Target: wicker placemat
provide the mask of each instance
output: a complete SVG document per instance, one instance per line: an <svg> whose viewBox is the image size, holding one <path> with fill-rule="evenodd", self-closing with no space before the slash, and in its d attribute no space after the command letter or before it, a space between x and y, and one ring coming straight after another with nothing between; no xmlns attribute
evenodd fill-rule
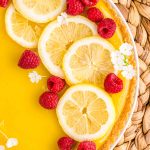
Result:
<svg viewBox="0 0 150 150"><path fill-rule="evenodd" d="M150 69L149 64L150 66L150 32L150 0L113 0L114 2L118 7L124 16L130 28L135 39L138 54L139 58L140 68L140 82L139 95L137 105L130 124L123 137L114 150L150 150L150 104L149 100L150 96Z"/></svg>

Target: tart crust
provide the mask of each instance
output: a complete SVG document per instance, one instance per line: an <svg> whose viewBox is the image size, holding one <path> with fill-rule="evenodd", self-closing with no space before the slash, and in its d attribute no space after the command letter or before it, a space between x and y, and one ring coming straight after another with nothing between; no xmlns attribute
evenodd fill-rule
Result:
<svg viewBox="0 0 150 150"><path fill-rule="evenodd" d="M100 150L107 150L111 149L112 146L116 141L122 132L128 121L135 102L135 94L137 81L135 76L130 82L130 85L126 99L125 105L120 116L116 122L111 132L106 141L99 149ZM103 1L106 5L111 11L114 17L114 19L121 31L123 38L124 42L132 43L132 41L129 33L126 27L122 21L122 20L116 12L109 3L108 0L103 0ZM131 60L130 60L132 65L136 68L135 57L133 56L131 56Z"/></svg>

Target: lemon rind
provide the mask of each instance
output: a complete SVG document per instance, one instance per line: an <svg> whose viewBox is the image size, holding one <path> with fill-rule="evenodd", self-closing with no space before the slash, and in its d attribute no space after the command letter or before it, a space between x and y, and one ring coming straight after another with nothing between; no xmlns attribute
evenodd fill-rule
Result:
<svg viewBox="0 0 150 150"><path fill-rule="evenodd" d="M7 8L5 16L5 22L6 30L7 34L11 37L12 40L16 42L23 47L28 48L36 48L38 43L36 42L28 42L22 38L18 36L16 36L16 33L15 35L11 26L12 22L11 24L11 17L13 13L14 11L15 13L15 9L13 5L14 4L9 4L11 5Z"/></svg>
<svg viewBox="0 0 150 150"><path fill-rule="evenodd" d="M44 30L39 40L38 47L38 49L39 55L43 63L49 72L54 75L58 76L62 78L65 78L64 72L63 72L62 68L53 64L52 61L50 61L49 57L46 51L46 43L49 38L50 33L57 27L61 27L60 26L57 21L52 21L54 22L49 23L45 29ZM71 17L67 18L67 22L69 22L82 23L86 25L90 28L93 33L93 35L97 35L96 24L90 21L86 18L82 16L74 16L76 17Z"/></svg>
<svg viewBox="0 0 150 150"><path fill-rule="evenodd" d="M27 9L22 3L23 3L22 0L13 0L14 5L18 12L19 12L26 18L34 22L39 23L46 23L53 20L65 9L66 1L67 0L61 0L61 4L60 5L56 10L52 12L47 15L43 16L45 15L37 15L34 13L33 12L33 11L28 9L29 10L25 10Z"/></svg>
<svg viewBox="0 0 150 150"><path fill-rule="evenodd" d="M79 40L70 46L70 47L64 56L63 61L63 69L65 76L65 78L67 82L69 85L73 85L75 84L82 83L79 80L75 79L72 73L70 72L72 72L71 69L69 65L70 60L72 55L75 54L76 50L76 44L77 46L78 47L84 45L89 45L94 42L101 44L103 46L109 50L111 51L109 52L115 51L115 49L111 43L102 38L98 36L93 36L89 37ZM105 44L106 43L108 44Z"/></svg>
<svg viewBox="0 0 150 150"><path fill-rule="evenodd" d="M56 112L58 119L59 122L61 126L65 133L75 140L81 142L79 141L92 140L96 140L104 136L106 133L112 126L115 122L115 115L116 117L114 105L110 96L103 90L93 85L89 84L77 84L79 85L75 85L69 88L61 98L57 106ZM62 109L65 102L65 99L68 99L74 91L79 91L79 90L83 91L87 91L87 90L95 92L99 98L101 98L106 102L107 100L106 107L107 105L107 110L109 113L109 118L107 123L105 123L109 125L108 126L103 128L103 125L99 132L98 133L92 135L88 134L83 135L79 135L73 132L67 125L65 121L64 119L63 121L62 113L63 115ZM67 94L68 93L70 94Z"/></svg>

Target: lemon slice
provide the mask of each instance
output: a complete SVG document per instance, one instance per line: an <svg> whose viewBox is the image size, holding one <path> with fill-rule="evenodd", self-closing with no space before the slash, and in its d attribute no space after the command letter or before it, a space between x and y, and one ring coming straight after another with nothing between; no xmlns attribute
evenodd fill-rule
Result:
<svg viewBox="0 0 150 150"><path fill-rule="evenodd" d="M107 41L106 40L99 37L93 37L90 37L82 39L73 44L69 49L65 55L63 61L63 69L66 76L66 79L70 85L80 83L90 83L103 87L103 83L105 78L107 74L114 72L114 68L111 62L110 53L113 51L115 51L114 47Z"/></svg>
<svg viewBox="0 0 150 150"><path fill-rule="evenodd" d="M40 25L34 24L26 19L19 13L15 10L14 6L11 4L8 8L6 12L5 18L5 22L6 30L9 36L16 42L20 45L27 48L36 48L38 44L39 37L41 34L43 27L43 25Z"/></svg>
<svg viewBox="0 0 150 150"><path fill-rule="evenodd" d="M26 18L34 22L41 23L45 23L56 18L63 10L65 6L66 0L13 0L14 5L17 10Z"/></svg>
<svg viewBox="0 0 150 150"><path fill-rule="evenodd" d="M100 89L95 86L88 84L80 84L69 88L62 97L59 102L57 108L57 114L59 122L65 133L77 141L91 140L95 140L104 136L115 121L115 110L112 101L111 97L104 91Z"/></svg>
<svg viewBox="0 0 150 150"><path fill-rule="evenodd" d="M83 38L97 34L96 24L93 23L84 17L80 16L75 16L77 17L70 17L66 19L67 23L68 24L63 24L61 25L56 21L50 23L46 28L40 38L39 43L38 50L39 48L39 54L43 63L49 71L51 74L64 78L64 74L62 70L62 60L64 55L68 49L71 44L76 41Z"/></svg>

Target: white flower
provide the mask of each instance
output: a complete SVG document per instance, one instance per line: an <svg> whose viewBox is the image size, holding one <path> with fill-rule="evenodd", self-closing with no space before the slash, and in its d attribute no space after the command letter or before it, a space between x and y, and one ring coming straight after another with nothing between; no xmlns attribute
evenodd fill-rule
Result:
<svg viewBox="0 0 150 150"><path fill-rule="evenodd" d="M5 147L2 145L0 145L0 150L5 150Z"/></svg>
<svg viewBox="0 0 150 150"><path fill-rule="evenodd" d="M121 71L122 70L124 66L120 64L116 64L118 65L114 65L115 72L116 71Z"/></svg>
<svg viewBox="0 0 150 150"><path fill-rule="evenodd" d="M112 52L111 55L111 60L114 66L115 70L122 70L122 69L125 64L124 59L124 55L123 55L118 51L114 52Z"/></svg>
<svg viewBox="0 0 150 150"><path fill-rule="evenodd" d="M133 46L131 44L125 43L121 45L120 48L120 52L125 55L128 56L130 56L132 54Z"/></svg>
<svg viewBox="0 0 150 150"><path fill-rule="evenodd" d="M61 12L61 15L57 17L57 21L60 26L64 24L67 24L67 17L68 17L67 13L63 12L62 14Z"/></svg>
<svg viewBox="0 0 150 150"><path fill-rule="evenodd" d="M6 147L9 148L10 148L18 145L18 140L15 138L10 138L7 140Z"/></svg>
<svg viewBox="0 0 150 150"><path fill-rule="evenodd" d="M33 83L37 83L42 79L41 75L39 75L36 71L32 71L34 72L29 73L28 78L29 76L30 81Z"/></svg>
<svg viewBox="0 0 150 150"><path fill-rule="evenodd" d="M132 65L127 65L129 66L124 66L123 69L122 73L123 77L127 78L128 79L132 79L135 75L135 71Z"/></svg>
<svg viewBox="0 0 150 150"><path fill-rule="evenodd" d="M66 12L62 12L61 15L63 18L67 19L68 16Z"/></svg>
<svg viewBox="0 0 150 150"><path fill-rule="evenodd" d="M119 50L121 51L116 51L111 53L111 61L114 66L115 72L121 71L122 75L126 78L128 79L132 79L133 77L134 75L135 77L135 71L132 65L129 64L129 61L127 56L130 56L132 54L133 46L127 43L125 43L121 45Z"/></svg>

